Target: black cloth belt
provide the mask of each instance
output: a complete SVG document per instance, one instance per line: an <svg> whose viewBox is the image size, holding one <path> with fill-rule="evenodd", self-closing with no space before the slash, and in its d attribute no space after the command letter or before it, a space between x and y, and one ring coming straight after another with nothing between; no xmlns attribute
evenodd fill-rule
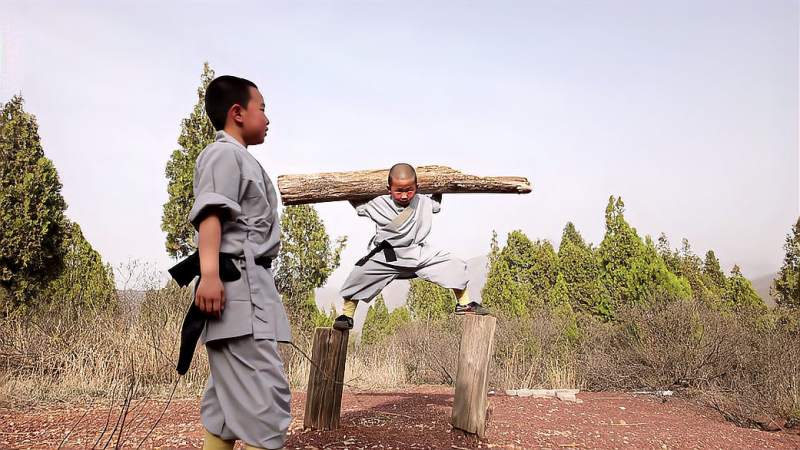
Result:
<svg viewBox="0 0 800 450"><path fill-rule="evenodd" d="M393 247L386 241L381 241L365 256L359 260L354 264L357 266L362 266L370 259L379 252L383 251L385 258L387 262L395 262L397 259L396 254Z"/></svg>
<svg viewBox="0 0 800 450"><path fill-rule="evenodd" d="M208 317L195 303L193 298L183 322L181 330L181 342L176 370L180 375L184 375L188 370L199 338L205 326ZM194 278L200 276L200 266L199 251L197 251L168 270L170 274L181 287L187 286ZM241 278L241 274L234 261L238 256L220 251L219 271L220 279L224 282L236 281ZM255 263L268 270L272 264L272 258L263 256L255 259Z"/></svg>

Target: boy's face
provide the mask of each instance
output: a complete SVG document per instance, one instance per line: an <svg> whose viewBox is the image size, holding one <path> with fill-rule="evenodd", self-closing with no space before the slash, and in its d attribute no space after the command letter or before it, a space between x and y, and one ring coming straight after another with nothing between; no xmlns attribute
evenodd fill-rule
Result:
<svg viewBox="0 0 800 450"><path fill-rule="evenodd" d="M247 107L241 109L241 124L242 137L248 145L257 145L264 142L268 129L269 121L265 113L265 104L264 99L258 89L249 86L250 92L250 99Z"/></svg>
<svg viewBox="0 0 800 450"><path fill-rule="evenodd" d="M416 180L412 178L398 179L393 178L389 188L390 194L395 202L403 206L408 206L415 195L417 190L417 184Z"/></svg>

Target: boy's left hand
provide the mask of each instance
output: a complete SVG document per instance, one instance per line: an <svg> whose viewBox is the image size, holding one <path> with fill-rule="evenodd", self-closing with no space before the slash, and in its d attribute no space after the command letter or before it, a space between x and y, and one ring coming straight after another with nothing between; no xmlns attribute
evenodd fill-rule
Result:
<svg viewBox="0 0 800 450"><path fill-rule="evenodd" d="M225 305L224 289L223 284L219 277L208 276L206 277L201 277L196 292L195 303L201 311L208 315L216 318L220 317Z"/></svg>

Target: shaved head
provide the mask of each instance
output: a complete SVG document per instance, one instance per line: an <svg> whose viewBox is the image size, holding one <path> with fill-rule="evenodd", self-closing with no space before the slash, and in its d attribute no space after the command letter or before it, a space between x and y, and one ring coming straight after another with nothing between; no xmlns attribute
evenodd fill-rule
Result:
<svg viewBox="0 0 800 450"><path fill-rule="evenodd" d="M414 168L410 164L404 163L398 163L391 167L389 171L388 180L388 185L391 186L393 180L404 181L409 180L413 180L416 185L417 179L416 172Z"/></svg>

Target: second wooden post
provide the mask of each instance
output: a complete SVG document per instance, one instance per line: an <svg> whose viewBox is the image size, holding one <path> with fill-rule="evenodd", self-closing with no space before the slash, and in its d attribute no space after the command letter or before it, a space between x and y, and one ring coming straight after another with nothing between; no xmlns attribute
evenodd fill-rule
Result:
<svg viewBox="0 0 800 450"><path fill-rule="evenodd" d="M313 363L310 368L309 380L307 388L304 421L304 427L321 430L332 430L339 427L341 404L349 331L341 331L330 328L324 328L320 327L315 330L312 352L312 359Z"/></svg>
<svg viewBox="0 0 800 450"><path fill-rule="evenodd" d="M460 344L454 403L452 414L452 425L456 428L483 437L486 429L486 416L488 408L487 388L488 384L488 368L492 354L496 322L496 318L489 316L468 315L464 317L462 336Z"/></svg>

